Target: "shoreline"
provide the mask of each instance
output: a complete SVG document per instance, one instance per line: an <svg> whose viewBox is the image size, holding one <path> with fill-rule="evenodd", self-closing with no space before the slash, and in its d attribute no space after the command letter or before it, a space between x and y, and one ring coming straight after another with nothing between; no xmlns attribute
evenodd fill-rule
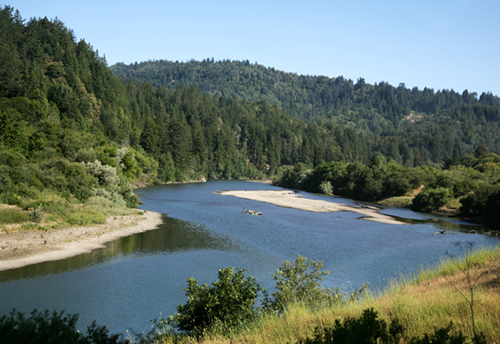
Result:
<svg viewBox="0 0 500 344"><path fill-rule="evenodd" d="M0 271L13 269L44 262L64 259L91 252L96 249L105 248L107 243L130 235L156 229L163 221L161 213L148 211L141 215L109 216L105 224L86 226L75 226L43 232L39 231L21 231L10 233L0 233Z"/></svg>
<svg viewBox="0 0 500 344"><path fill-rule="evenodd" d="M374 207L351 206L345 204L329 202L323 200L319 200L304 198L293 191L284 190L280 191L266 190L250 191L252 190L240 190L236 191L223 191L218 193L223 196L231 196L268 203L279 206L284 207L313 212L341 212L345 211L354 212L363 216L358 219L366 220L388 224L405 225L409 224L397 220L393 217L386 215L380 213L378 208Z"/></svg>

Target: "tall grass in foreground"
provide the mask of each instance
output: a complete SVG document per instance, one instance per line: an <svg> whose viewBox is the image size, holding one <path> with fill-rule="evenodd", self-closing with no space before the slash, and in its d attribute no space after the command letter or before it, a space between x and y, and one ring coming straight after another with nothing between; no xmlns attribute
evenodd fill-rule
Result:
<svg viewBox="0 0 500 344"><path fill-rule="evenodd" d="M453 325L451 333L461 332L469 338L473 336L469 305L463 296L469 287L462 272L457 268L457 264L464 264L463 260L454 260L447 257L436 268L423 270L417 276L405 277L392 281L386 291L368 296L360 302L351 302L313 310L300 304L290 305L282 315L265 314L257 321L244 328L224 336L215 329L202 337L200 341L204 343L295 343L302 339L312 337L316 327L322 329L333 326L335 319L343 320L349 317L360 317L365 309L372 307L378 312L380 318L388 322L397 318L405 330L402 342L407 343L411 337L420 337L427 333L432 333L437 328L447 327L452 321ZM493 249L481 249L471 254L471 276L473 284L476 331L484 334L488 343L500 343L500 247ZM186 337L178 338L168 334L158 343L169 343L178 342L182 343L197 342L198 339Z"/></svg>

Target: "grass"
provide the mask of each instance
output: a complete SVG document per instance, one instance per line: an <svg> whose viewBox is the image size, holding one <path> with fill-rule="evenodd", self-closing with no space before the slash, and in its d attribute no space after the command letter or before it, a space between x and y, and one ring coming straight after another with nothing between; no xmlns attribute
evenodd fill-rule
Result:
<svg viewBox="0 0 500 344"><path fill-rule="evenodd" d="M406 208L410 207L414 198L414 196L399 196L397 197L391 197L377 202L377 204L384 206L389 206L393 207Z"/></svg>
<svg viewBox="0 0 500 344"><path fill-rule="evenodd" d="M470 289L463 272L464 260L447 258L442 260L436 268L421 271L415 276L404 276L391 282L387 289L378 293L373 293L360 302L354 302L332 307L325 307L314 310L298 305L293 306L280 316L269 314L263 315L259 320L243 329L226 336L219 335L217 330L208 333L199 341L203 343L294 343L312 336L316 327L324 328L333 326L336 318L341 320L351 317L359 317L365 309L372 307L379 313L379 317L389 322L397 317L406 330L402 342L407 343L410 338L433 332L435 328L445 327L453 323L452 333L459 331L470 338L473 334L469 303L466 297ZM476 330L485 334L488 343L500 343L500 269L500 247L493 249L481 249L473 252L470 256L469 264L474 295L474 305ZM176 338L170 335L157 343L169 343L178 342L182 343L199 342L194 338L185 337Z"/></svg>
<svg viewBox="0 0 500 344"><path fill-rule="evenodd" d="M138 209L132 209L102 197L91 197L86 204L81 204L75 203L49 192L43 192L38 195L37 199L19 198L19 207L15 206L5 206L0 207L0 226L13 227L8 230L16 230L20 228L24 230L47 230L75 225L80 226L84 226L105 223L108 216L130 215L139 213ZM20 225L20 227L8 225Z"/></svg>
<svg viewBox="0 0 500 344"><path fill-rule="evenodd" d="M9 224L18 224L23 223L29 221L29 215L27 211L24 211L18 208L0 208L0 225Z"/></svg>

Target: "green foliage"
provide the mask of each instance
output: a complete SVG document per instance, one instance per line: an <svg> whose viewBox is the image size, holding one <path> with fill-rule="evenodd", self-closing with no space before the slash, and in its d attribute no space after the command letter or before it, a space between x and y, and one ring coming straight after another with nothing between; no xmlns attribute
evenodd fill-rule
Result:
<svg viewBox="0 0 500 344"><path fill-rule="evenodd" d="M42 211L42 205L39 205L33 208L30 208L28 212L29 218L32 222L39 223L43 221L44 217L44 215Z"/></svg>
<svg viewBox="0 0 500 344"><path fill-rule="evenodd" d="M0 224L9 224L22 223L28 221L29 221L29 217L28 212L19 209L13 208L1 208L0 211Z"/></svg>
<svg viewBox="0 0 500 344"><path fill-rule="evenodd" d="M276 283L275 290L272 294L272 298L266 297L265 304L265 308L273 310L282 311L286 309L290 304L299 303L311 307L318 307L325 304L329 305L338 304L348 301L352 302L357 301L365 295L368 285L367 283L356 290L348 297L337 288L331 289L326 289L322 287L323 276L329 275L329 271L321 271L323 265L323 261L313 261L299 255L293 263L287 261L283 262L281 267L272 275Z"/></svg>
<svg viewBox="0 0 500 344"><path fill-rule="evenodd" d="M412 209L418 211L429 212L437 210L444 205L453 198L453 191L450 189L441 187L435 189L427 188L421 191L414 199L412 203Z"/></svg>
<svg viewBox="0 0 500 344"><path fill-rule="evenodd" d="M397 319L392 320L389 325L384 319L378 319L378 313L372 308L363 311L363 314L358 318L347 318L342 322L337 318L333 327L321 329L317 327L313 338L308 338L298 343L311 344L342 344L361 343L365 344L386 343L399 343L404 330Z"/></svg>
<svg viewBox="0 0 500 344"><path fill-rule="evenodd" d="M110 335L105 326L98 326L94 323L87 328L86 334L79 331L76 327L78 315L68 315L63 312L55 312L51 313L47 310L43 312L32 311L28 317L23 313L12 310L9 316L5 315L0 318L0 336L3 344L22 344L27 343L40 344L45 343L64 344L68 343L77 344L113 344L124 343L119 339L119 335Z"/></svg>
<svg viewBox="0 0 500 344"><path fill-rule="evenodd" d="M416 337L411 339L409 343L412 344L463 344L471 342L473 344L486 344L486 341L483 335L478 335L474 337L469 341L467 337L466 338L460 330L455 334L450 333L453 327L452 323L446 327L440 328L435 329L433 334L426 333L421 337Z"/></svg>
<svg viewBox="0 0 500 344"><path fill-rule="evenodd" d="M372 85L362 82L362 78L356 82L343 77L307 76L284 72L246 61L215 61L211 60L180 62L160 60L125 65L121 63L110 67L116 75L136 83L149 82L156 87L176 89L182 85L188 87L198 87L212 97L231 98L237 96L256 103L264 100L285 110L293 117L311 123L317 123L320 131L308 130L309 141L299 138L301 161L305 163L342 160L342 156L351 162L363 155L365 164L377 155L364 155L359 150L364 138L352 140L346 135L336 141L341 147L341 154L332 146L327 156L308 155L311 151L322 152L315 149L316 134L326 131L333 131L330 125L340 125L344 130L349 127L358 132L380 138L371 142L371 150L376 146L380 154L408 167L418 167L430 162L441 163L447 159L474 153L476 147L482 145L491 151L500 152L500 99L490 93L476 94L466 90L461 94L451 90L441 90L436 92L432 89L407 88L402 84L396 87L384 82ZM281 163L293 164L297 161L285 161Z"/></svg>
<svg viewBox="0 0 500 344"><path fill-rule="evenodd" d="M199 285L197 281L193 278L188 279L188 287L185 289L188 300L186 304L177 307L177 314L167 321L181 331L185 331L199 335L204 331L216 327L225 332L235 328L240 328L257 317L258 313L255 305L258 297L258 293L264 290L262 289L252 276L245 278L244 274L244 270L231 268L227 267L218 271L218 280L210 286L207 284Z"/></svg>
<svg viewBox="0 0 500 344"><path fill-rule="evenodd" d="M119 202L114 202L107 197L99 196L94 196L90 198L86 204L87 207L93 208L103 215L108 216L127 215L132 214L136 214L137 211L126 207L125 201L120 206Z"/></svg>
<svg viewBox="0 0 500 344"><path fill-rule="evenodd" d="M36 208L41 202L45 213L50 214L50 219L73 225L84 225L101 224L106 222L106 216L96 210L95 208L72 203L65 199L49 191L44 191L39 197L39 201L32 201L26 200L26 208Z"/></svg>
<svg viewBox="0 0 500 344"><path fill-rule="evenodd" d="M320 189L323 194L331 194L333 192L333 188L330 181L323 181L320 185Z"/></svg>
<svg viewBox="0 0 500 344"><path fill-rule="evenodd" d="M499 229L500 217L499 208L500 210L500 185L485 185L469 194L461 200L462 207L461 205L460 211L464 216L481 218L489 225L496 229Z"/></svg>
<svg viewBox="0 0 500 344"><path fill-rule="evenodd" d="M324 328L316 327L313 338L308 338L298 342L305 344L342 344L361 343L365 344L386 343L403 343L402 338L406 329L399 322L397 318L393 319L389 324L383 319L378 319L378 313L372 308L364 310L362 315L358 318L349 317L342 321L336 318L334 326ZM409 343L414 344L464 344L468 343L479 344L484 344L487 342L482 334L469 339L460 331L454 334L452 333L453 325L451 322L447 327L440 328L436 328L432 334L426 333L419 337L414 337L409 339Z"/></svg>
<svg viewBox="0 0 500 344"><path fill-rule="evenodd" d="M315 302L320 302L328 294L321 285L324 276L330 273L326 271L321 271L324 262L318 261L311 261L304 257L299 255L293 263L287 261L283 262L281 267L272 275L276 283L275 292L272 293L273 299L270 306L275 309L285 309L291 303L300 303L311 304Z"/></svg>

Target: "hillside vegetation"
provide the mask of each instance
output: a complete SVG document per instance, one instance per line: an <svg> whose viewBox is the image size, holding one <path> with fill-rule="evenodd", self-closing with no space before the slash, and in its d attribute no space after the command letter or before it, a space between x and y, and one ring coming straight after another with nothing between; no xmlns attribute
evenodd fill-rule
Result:
<svg viewBox="0 0 500 344"><path fill-rule="evenodd" d="M468 216L482 216L484 209L496 208L496 191L499 183L497 150L500 137L500 109L498 97L456 92L395 88L387 84L367 85L360 79L356 84L342 78L306 77L289 74L245 62L213 61L178 63L160 61L128 66L118 65L112 68L130 81L115 76L102 57L84 40L76 41L73 33L58 20L32 19L27 22L8 5L0 11L1 44L0 52L0 202L20 206L25 214L10 210L1 212L4 223L27 216L39 222L47 213L54 214L50 221L80 224L104 221L103 213L126 212L125 207L136 207L138 200L131 188L132 183L146 184L219 178L244 178L283 177L279 185L304 188L317 192L322 182L330 182L334 193L365 200L404 195L410 187L418 188L423 181L406 173L423 174L414 169L426 163L436 166L464 166L475 170L454 171L452 177L440 177L440 169L426 169L424 174L432 174L431 188L439 187L453 189L453 197L470 198ZM311 186L306 172L313 169L330 171L334 165L340 179L315 176L318 185ZM307 122L289 115L281 98L290 100L288 110L297 117L306 118L301 107L313 109ZM362 166L383 166L380 159L388 163L384 170L366 169ZM171 77L177 82L159 86L158 81ZM290 176L290 166L294 166L297 177ZM173 69L177 74L164 79ZM345 181L346 173L356 177ZM147 80L154 74L158 80ZM343 183L342 190L335 186Z"/></svg>
<svg viewBox="0 0 500 344"><path fill-rule="evenodd" d="M46 230L65 225L83 225L105 222L108 215L133 213L140 199L132 192L132 185L221 178L257 178L274 176L280 185L372 201L421 189L416 205L421 210L434 210L443 200L455 197L461 202L463 215L480 217L497 227L500 196L499 136L500 109L498 96L455 92L396 88L384 83L369 85L340 78L297 76L247 62L213 61L178 63L159 62L114 66L114 72L126 79L115 76L103 58L85 40L76 41L74 33L58 20L39 18L26 21L8 5L0 10L0 204L0 225L22 223L25 229ZM376 298L363 298L363 287L348 298L336 288L325 290L321 287L321 262L307 263L300 256L295 263L286 262L276 271L276 292L263 295L261 308L254 308L260 288L256 280L231 267L222 269L212 287L190 279L187 286L188 302L166 321L157 321L153 339L162 342L192 341L258 343L320 342L336 329L348 329L364 320L383 327L397 319L402 327L392 327L402 343L431 343L425 336L440 333L457 343L472 341L500 342L498 249L459 266L452 259L434 276L420 275L416 282L395 284L393 290ZM76 317L55 313L33 311L30 318L18 313L0 318L0 336L4 342L48 341L52 337L75 343L117 343L121 340L94 324L84 333L76 330ZM177 70L165 75L160 67L164 64ZM171 326L187 332L185 336L174 335ZM140 75L141 70L151 70L150 77Z"/></svg>
<svg viewBox="0 0 500 344"><path fill-rule="evenodd" d="M477 94L466 90L460 94L452 90L410 89L401 84L396 87L384 82L373 85L367 84L362 77L356 83L341 76L334 78L288 73L247 61L217 61L207 59L202 61L175 62L163 60L143 62L127 65L119 63L111 67L116 76L136 82L149 82L158 87L176 88L180 85L197 87L213 96L237 97L254 101L264 100L285 110L293 117L309 122L317 122L320 127L325 123L337 124L353 128L358 132L374 134L388 143L384 155L389 156L399 163L411 167L415 158L426 163L441 163L449 158L470 154L479 144L483 144L491 151L500 153L500 99L490 93Z"/></svg>

